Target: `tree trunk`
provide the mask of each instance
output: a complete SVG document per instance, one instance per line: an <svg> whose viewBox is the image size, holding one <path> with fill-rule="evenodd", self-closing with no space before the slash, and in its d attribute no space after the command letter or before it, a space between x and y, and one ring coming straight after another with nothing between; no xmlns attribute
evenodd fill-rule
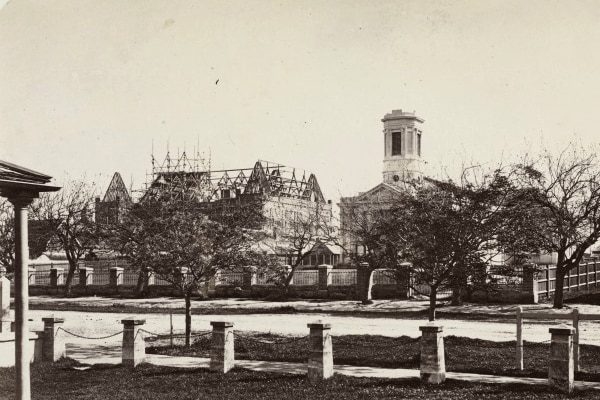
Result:
<svg viewBox="0 0 600 400"><path fill-rule="evenodd" d="M453 288L452 292L452 296L451 305L454 306L461 306L463 305L462 292L462 288L461 286L457 286Z"/></svg>
<svg viewBox="0 0 600 400"><path fill-rule="evenodd" d="M437 287L431 287L430 298L429 304L428 317L430 322L435 321L436 308L437 296Z"/></svg>
<svg viewBox="0 0 600 400"><path fill-rule="evenodd" d="M556 268L555 292L554 297L553 308L559 309L563 309L564 295L564 279L568 269L560 268Z"/></svg>
<svg viewBox="0 0 600 400"><path fill-rule="evenodd" d="M67 273L64 290L64 296L67 297L71 295L72 293L72 283L76 268L77 268L77 263L73 263L69 260L69 269Z"/></svg>
<svg viewBox="0 0 600 400"><path fill-rule="evenodd" d="M564 251L559 251L557 255L555 287L553 306L553 308L561 309L563 307L564 293L564 280L565 276L569 269L568 266L570 265L565 266L566 255Z"/></svg>
<svg viewBox="0 0 600 400"><path fill-rule="evenodd" d="M191 342L191 293L186 293L185 296L185 347L189 349Z"/></svg>
<svg viewBox="0 0 600 400"><path fill-rule="evenodd" d="M144 286L145 277L144 270L143 268L139 270L138 278L135 290L138 296L142 296L144 294L145 284Z"/></svg>

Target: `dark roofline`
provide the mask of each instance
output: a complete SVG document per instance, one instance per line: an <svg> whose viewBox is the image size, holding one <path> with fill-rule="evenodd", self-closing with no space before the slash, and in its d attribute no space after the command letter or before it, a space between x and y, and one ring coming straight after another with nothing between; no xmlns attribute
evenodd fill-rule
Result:
<svg viewBox="0 0 600 400"><path fill-rule="evenodd" d="M20 175L24 175L18 178L26 182L37 183L47 183L53 178L50 176L12 163L0 160L0 167L3 167L14 173Z"/></svg>

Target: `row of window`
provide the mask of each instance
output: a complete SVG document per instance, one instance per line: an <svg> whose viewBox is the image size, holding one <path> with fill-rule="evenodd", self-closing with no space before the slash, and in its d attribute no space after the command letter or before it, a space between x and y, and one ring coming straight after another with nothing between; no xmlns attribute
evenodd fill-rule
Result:
<svg viewBox="0 0 600 400"><path fill-rule="evenodd" d="M340 263L340 255L334 254L309 254L311 255L306 255L302 261L301 265L305 266L328 265L336 265ZM295 260L295 256L286 256L285 263L288 265L293 265Z"/></svg>
<svg viewBox="0 0 600 400"><path fill-rule="evenodd" d="M402 146L403 144L403 139L405 135L405 132L392 132L392 143L391 156L399 155L403 155L403 150ZM416 152L418 156L421 156L421 132L417 131L416 137L417 141L416 146ZM413 135L408 135L408 142L407 147L412 149L413 145L412 141L413 139Z"/></svg>

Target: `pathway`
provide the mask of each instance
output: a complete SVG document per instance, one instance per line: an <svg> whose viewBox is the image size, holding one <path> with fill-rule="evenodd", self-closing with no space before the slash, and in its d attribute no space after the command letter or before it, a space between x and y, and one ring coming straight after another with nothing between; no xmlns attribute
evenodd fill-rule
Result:
<svg viewBox="0 0 600 400"><path fill-rule="evenodd" d="M413 369L396 369L367 367L343 365L334 365L334 372L338 374L357 377L397 379L408 379L419 378L419 370ZM118 364L122 361L120 351L114 348L108 348L101 352L96 347L92 348L75 344L67 344L67 354L72 358L86 364ZM547 385L547 379L520 377L512 377L454 372L447 372L446 377L450 379L473 382L480 382L502 384L520 384ZM306 374L307 365L302 363L294 363L267 361L243 360L235 360L236 366L256 371L298 374ZM209 368L210 359L193 357L177 357L161 355L147 354L146 362L155 365L184 368ZM600 382L578 382L574 385L579 389L591 389L600 390ZM80 369L88 368L84 366Z"/></svg>

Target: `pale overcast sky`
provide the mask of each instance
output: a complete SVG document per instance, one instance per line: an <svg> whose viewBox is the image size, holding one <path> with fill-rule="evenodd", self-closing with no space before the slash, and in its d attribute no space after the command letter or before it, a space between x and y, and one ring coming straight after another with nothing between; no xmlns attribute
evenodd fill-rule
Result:
<svg viewBox="0 0 600 400"><path fill-rule="evenodd" d="M367 190L381 181L383 150L381 117L393 109L415 111L423 120L423 154L432 166L451 164L465 157L484 162L538 147L542 141L559 149L575 137L588 147L597 143L600 114L596 108L600 94L600 4L596 1L420 1L253 1L11 0L0 11L0 158L53 175L59 184L67 173L75 178L84 174L98 180L103 191L115 170L140 188L149 169L153 142L155 155L163 158L168 144L172 153L186 149L190 154L198 142L203 151L212 153L212 169L252 166L258 158L314 171L327 198L334 199Z"/></svg>

